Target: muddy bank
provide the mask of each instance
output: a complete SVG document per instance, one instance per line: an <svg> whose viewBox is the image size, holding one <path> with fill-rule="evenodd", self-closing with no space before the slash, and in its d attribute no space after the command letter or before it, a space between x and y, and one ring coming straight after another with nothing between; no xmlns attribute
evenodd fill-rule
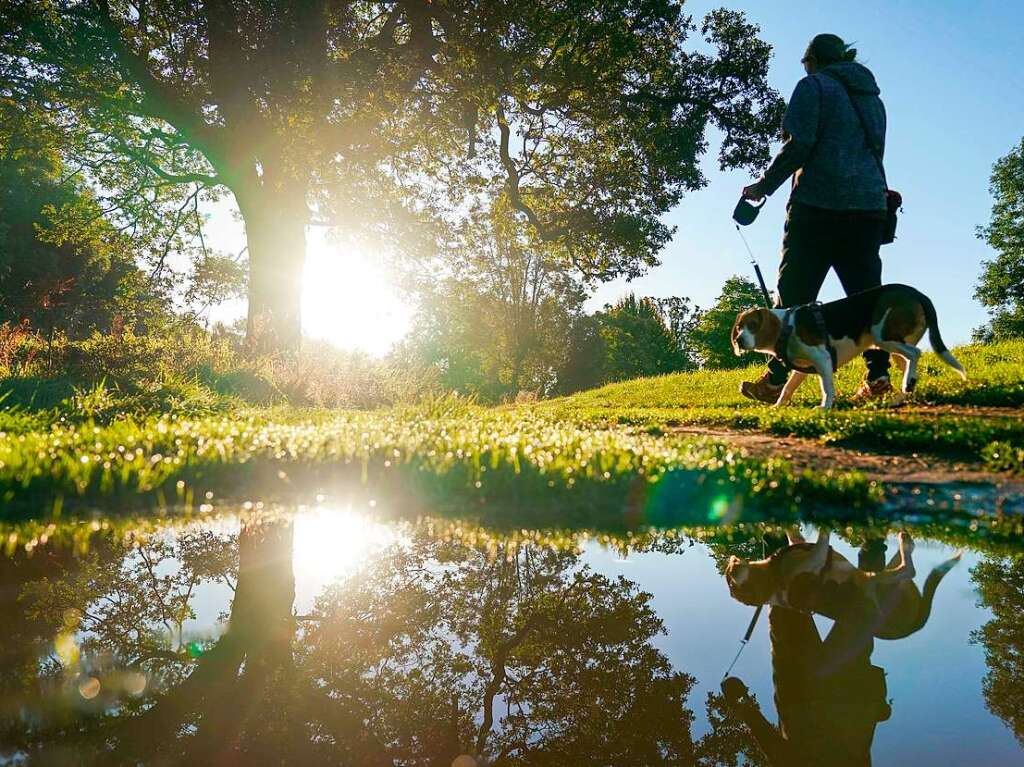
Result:
<svg viewBox="0 0 1024 767"><path fill-rule="evenodd" d="M826 444L817 440L747 431L694 426L676 428L677 433L708 436L732 443L754 457L785 459L799 472L804 470L846 472L855 471L882 485L885 492L884 508L891 511L924 510L930 509L953 510L962 509L985 514L1024 514L1024 477L986 470L981 461L968 459L959 460L925 453L872 450L861 450Z"/></svg>

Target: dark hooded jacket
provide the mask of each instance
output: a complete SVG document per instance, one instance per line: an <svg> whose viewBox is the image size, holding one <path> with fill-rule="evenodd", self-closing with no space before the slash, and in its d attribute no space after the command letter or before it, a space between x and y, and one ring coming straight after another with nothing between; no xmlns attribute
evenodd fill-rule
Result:
<svg viewBox="0 0 1024 767"><path fill-rule="evenodd" d="M800 80L787 107L783 122L785 144L765 173L763 181L766 194L772 194L792 175L791 200L813 206L836 210L884 210L886 206L883 175L871 151L874 144L880 157L884 152L886 118L884 106L879 96L880 91L871 72L858 62L832 64ZM856 101L870 135L866 135L851 99Z"/></svg>

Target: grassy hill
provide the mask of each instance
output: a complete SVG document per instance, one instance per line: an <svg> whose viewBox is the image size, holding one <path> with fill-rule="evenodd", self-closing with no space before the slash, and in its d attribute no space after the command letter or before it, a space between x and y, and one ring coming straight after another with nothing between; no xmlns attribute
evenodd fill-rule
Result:
<svg viewBox="0 0 1024 767"><path fill-rule="evenodd" d="M912 399L902 408L891 408L882 403L855 405L849 401L864 373L860 360L843 368L837 377L838 405L826 414L815 407L821 399L817 378L808 378L788 407L777 408L753 402L739 395L740 382L760 376L761 366L727 371L701 371L625 381L533 406L562 419L580 422L631 424L664 431L683 425L703 425L741 429L755 429L775 434L814 438L866 448L898 449L977 457L993 470L1024 470L1024 340L961 347L954 351L970 376L966 383L932 353L925 354L919 366L920 380Z"/></svg>
<svg viewBox="0 0 1024 767"><path fill-rule="evenodd" d="M957 347L953 352L968 371L969 379L966 383L931 352L926 352L919 365L920 375L915 397L917 401L937 404L1024 407L1024 339L983 345ZM740 382L760 376L764 367L756 362L751 367L732 370L706 370L619 382L549 402L554 406L586 408L651 409L675 408L758 407L739 393ZM843 395L851 396L864 374L863 363L858 360L841 369L837 377L838 407L843 408ZM815 405L821 400L817 379L809 378L797 393L793 405ZM900 372L893 366L893 380ZM758 355L748 355L753 361Z"/></svg>

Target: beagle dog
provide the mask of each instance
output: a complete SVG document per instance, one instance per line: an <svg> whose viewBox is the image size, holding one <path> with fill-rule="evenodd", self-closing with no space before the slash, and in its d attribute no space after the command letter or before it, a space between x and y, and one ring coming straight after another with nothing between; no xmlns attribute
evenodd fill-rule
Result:
<svg viewBox="0 0 1024 767"><path fill-rule="evenodd" d="M816 543L807 543L795 529L787 533L788 546L767 559L750 562L731 556L727 563L725 577L733 598L752 606L767 604L820 614L835 620L859 620L878 639L900 639L920 630L927 621L939 582L959 562L962 552L934 568L927 578L922 593L913 581L915 570L912 558L914 545L910 535L902 532L898 534L899 550L882 572L864 572L829 546L830 530L821 527Z"/></svg>
<svg viewBox="0 0 1024 767"><path fill-rule="evenodd" d="M867 290L830 303L803 306L792 309L750 309L739 314L732 329L732 347L738 356L750 350L775 354L792 365L812 369L821 377L822 409L831 409L835 398L834 371L869 348L879 348L905 359L905 367L900 402L912 391L917 381L917 364L922 352L916 346L927 330L932 348L944 362L966 379L965 371L943 342L938 327L934 305L928 297L913 287L897 284L889 284ZM796 370L790 377L776 404L786 405L807 374Z"/></svg>

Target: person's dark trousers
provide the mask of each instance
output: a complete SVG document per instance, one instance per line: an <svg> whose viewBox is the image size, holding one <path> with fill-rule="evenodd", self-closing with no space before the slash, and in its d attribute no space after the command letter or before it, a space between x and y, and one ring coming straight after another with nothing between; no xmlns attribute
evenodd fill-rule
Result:
<svg viewBox="0 0 1024 767"><path fill-rule="evenodd" d="M834 268L847 295L881 285L881 260L879 254L885 215L883 211L840 211L814 207L791 201L788 207L777 287L777 306L786 308L814 302L829 271ZM889 375L889 354L873 348L863 354L871 381ZM771 383L777 385L785 383L789 372L779 360L773 358L769 365Z"/></svg>

